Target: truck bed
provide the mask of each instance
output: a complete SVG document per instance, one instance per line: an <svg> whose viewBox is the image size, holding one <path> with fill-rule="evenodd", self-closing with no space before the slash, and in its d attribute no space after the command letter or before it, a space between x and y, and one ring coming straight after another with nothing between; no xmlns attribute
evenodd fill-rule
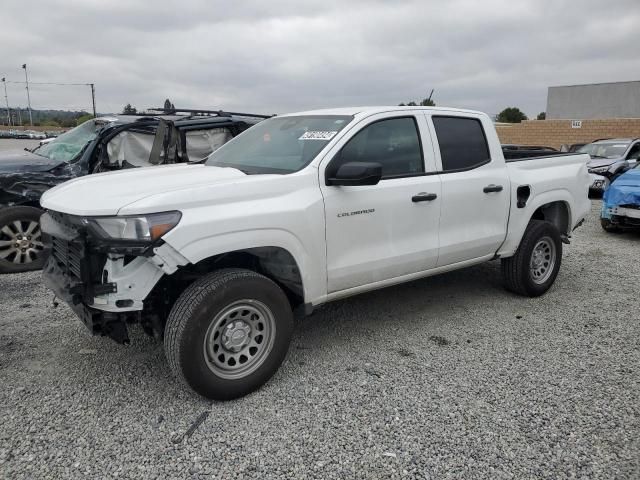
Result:
<svg viewBox="0 0 640 480"><path fill-rule="evenodd" d="M511 181L511 206L507 237L499 252L500 256L509 256L514 253L520 242L521 235L533 213L538 207L551 201L559 201L572 206L572 211L555 212L566 222L566 230L561 232L568 237L579 222L590 211L591 205L587 193L591 182L586 165L590 158L588 154L562 153L507 160L507 167Z"/></svg>
<svg viewBox="0 0 640 480"><path fill-rule="evenodd" d="M514 150L512 151L503 151L503 154L507 163L512 162L522 161L534 159L551 158L560 156L575 155L582 155L579 153L557 152L541 151L538 152L534 151L522 151Z"/></svg>

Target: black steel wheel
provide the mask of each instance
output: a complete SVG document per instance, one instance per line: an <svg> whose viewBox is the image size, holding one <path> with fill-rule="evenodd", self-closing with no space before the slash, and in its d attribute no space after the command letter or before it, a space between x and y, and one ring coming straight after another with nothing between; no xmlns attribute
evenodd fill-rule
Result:
<svg viewBox="0 0 640 480"><path fill-rule="evenodd" d="M195 391L208 398L218 400L228 400L248 394L261 386L273 376L286 356L293 329L293 314L287 297L281 288L270 279L253 271L241 269L224 269L212 273L200 279L185 289L172 308L165 329L164 343L167 360L174 374Z"/></svg>

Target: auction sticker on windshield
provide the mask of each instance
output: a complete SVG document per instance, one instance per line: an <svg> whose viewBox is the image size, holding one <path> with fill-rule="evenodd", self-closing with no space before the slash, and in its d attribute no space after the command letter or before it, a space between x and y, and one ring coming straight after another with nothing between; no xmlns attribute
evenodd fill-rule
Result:
<svg viewBox="0 0 640 480"><path fill-rule="evenodd" d="M298 140L330 140L336 135L337 131L306 131Z"/></svg>

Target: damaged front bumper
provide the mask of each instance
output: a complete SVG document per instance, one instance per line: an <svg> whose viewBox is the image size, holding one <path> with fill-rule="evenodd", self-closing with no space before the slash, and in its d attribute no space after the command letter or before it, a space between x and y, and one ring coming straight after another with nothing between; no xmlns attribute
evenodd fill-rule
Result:
<svg viewBox="0 0 640 480"><path fill-rule="evenodd" d="M125 315L115 313L105 312L91 307L82 301L84 297L82 292L86 290L82 282L72 279L50 256L43 271L44 284L52 290L55 296L65 301L93 335L107 336L119 343L125 344L129 342L126 324L136 320Z"/></svg>
<svg viewBox="0 0 640 480"><path fill-rule="evenodd" d="M609 220L613 224L621 227L636 228L640 227L640 205L632 205L608 207L604 204L601 217Z"/></svg>
<svg viewBox="0 0 640 480"><path fill-rule="evenodd" d="M144 320L145 300L163 275L174 273L180 265L189 263L167 244L155 245L150 244L143 248L139 245L128 246L122 242L107 243L102 239L92 238L90 233L77 218L50 212L42 216L41 223L46 247L49 251L48 259L43 269L44 282L58 297L66 302L94 335L108 336L120 343L128 343L127 324L140 323Z"/></svg>

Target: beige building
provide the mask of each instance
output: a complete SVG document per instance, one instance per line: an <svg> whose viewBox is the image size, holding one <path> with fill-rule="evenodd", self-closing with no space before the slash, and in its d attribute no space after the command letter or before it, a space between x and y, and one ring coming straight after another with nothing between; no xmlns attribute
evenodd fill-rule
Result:
<svg viewBox="0 0 640 480"><path fill-rule="evenodd" d="M640 138L640 81L549 87L547 103L546 120L540 121L535 120L525 121L519 124L511 124L497 123L496 127L501 142L526 145L538 145L559 148L563 145L569 145L579 143L589 143L597 139L610 138Z"/></svg>
<svg viewBox="0 0 640 480"><path fill-rule="evenodd" d="M558 149L563 145L569 145L577 143L589 143L595 140L605 138L640 138L640 118L628 119L619 119L579 120L530 120L517 124L496 124L496 129L501 143L550 146Z"/></svg>

